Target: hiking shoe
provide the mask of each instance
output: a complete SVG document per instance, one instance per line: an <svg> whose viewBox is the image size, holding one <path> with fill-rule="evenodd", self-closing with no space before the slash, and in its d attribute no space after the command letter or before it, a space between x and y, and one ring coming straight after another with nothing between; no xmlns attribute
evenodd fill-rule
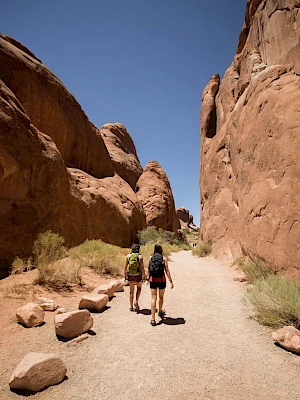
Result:
<svg viewBox="0 0 300 400"><path fill-rule="evenodd" d="M158 314L158 316L162 319L163 319L166 313L166 311L165 310L161 310Z"/></svg>
<svg viewBox="0 0 300 400"><path fill-rule="evenodd" d="M140 309L139 305L137 301L136 300L134 304L135 310L137 313L138 313Z"/></svg>

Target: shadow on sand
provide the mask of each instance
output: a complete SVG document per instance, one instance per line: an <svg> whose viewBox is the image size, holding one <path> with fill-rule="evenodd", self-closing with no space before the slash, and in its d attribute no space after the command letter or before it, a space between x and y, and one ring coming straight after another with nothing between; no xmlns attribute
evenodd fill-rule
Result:
<svg viewBox="0 0 300 400"><path fill-rule="evenodd" d="M10 391L18 395L27 397L36 395L46 390L49 386L48 386L36 392L28 390L16 389L10 388ZM59 383L55 385L50 385L52 386L56 386L69 379L66 375L63 380Z"/></svg>
<svg viewBox="0 0 300 400"><path fill-rule="evenodd" d="M162 325L162 324L174 326L175 325L182 325L186 322L184 318L176 318L166 317L162 319L155 325Z"/></svg>

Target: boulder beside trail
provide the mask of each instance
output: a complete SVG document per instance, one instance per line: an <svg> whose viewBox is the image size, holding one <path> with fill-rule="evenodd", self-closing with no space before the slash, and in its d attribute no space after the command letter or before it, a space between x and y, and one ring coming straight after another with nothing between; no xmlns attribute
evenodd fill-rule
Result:
<svg viewBox="0 0 300 400"><path fill-rule="evenodd" d="M55 354L45 354L32 352L27 354L12 374L8 385L13 389L26 390L36 392L52 385L56 385L62 381L66 375L67 369L63 361Z"/></svg>
<svg viewBox="0 0 300 400"><path fill-rule="evenodd" d="M115 290L114 286L113 286L109 284L104 284L106 285L100 285L93 290L92 293L103 294L105 294L110 298L114 296Z"/></svg>
<svg viewBox="0 0 300 400"><path fill-rule="evenodd" d="M55 311L58 307L55 302L54 300L49 299L42 297L38 297L36 300L36 302L39 306L40 307L45 311Z"/></svg>
<svg viewBox="0 0 300 400"><path fill-rule="evenodd" d="M300 354L300 331L298 330L293 326L286 326L272 333L272 339L287 350L297 354Z"/></svg>
<svg viewBox="0 0 300 400"><path fill-rule="evenodd" d="M124 292L125 281L121 279L118 280L110 281L110 284L114 285L116 287L115 292Z"/></svg>
<svg viewBox="0 0 300 400"><path fill-rule="evenodd" d="M105 308L109 300L109 299L108 295L104 294L90 293L83 296L79 304L79 309L86 309L90 311L100 311Z"/></svg>
<svg viewBox="0 0 300 400"><path fill-rule="evenodd" d="M16 311L16 316L19 322L23 325L29 328L40 325L44 322L44 318L45 314L44 310L36 304L34 303L29 303L24 306L20 308Z"/></svg>
<svg viewBox="0 0 300 400"><path fill-rule="evenodd" d="M67 338L74 338L82 334L88 332L92 328L93 324L93 319L89 311L85 309L86 310L80 310L71 312L67 312L62 314L57 314L55 317L55 330L57 335Z"/></svg>

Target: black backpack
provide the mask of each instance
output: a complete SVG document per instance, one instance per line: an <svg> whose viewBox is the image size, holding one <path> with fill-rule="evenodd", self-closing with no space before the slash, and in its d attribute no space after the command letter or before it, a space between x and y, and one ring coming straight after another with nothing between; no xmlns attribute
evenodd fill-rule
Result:
<svg viewBox="0 0 300 400"><path fill-rule="evenodd" d="M155 278L162 277L164 276L164 266L165 268L164 262L163 255L155 253L151 258L149 264L149 275Z"/></svg>

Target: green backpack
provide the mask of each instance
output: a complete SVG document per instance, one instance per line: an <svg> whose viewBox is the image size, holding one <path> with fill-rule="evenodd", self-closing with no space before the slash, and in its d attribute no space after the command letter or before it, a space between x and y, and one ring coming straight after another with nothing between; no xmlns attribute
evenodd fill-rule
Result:
<svg viewBox="0 0 300 400"><path fill-rule="evenodd" d="M128 274L133 275L137 275L140 273L140 269L139 254L137 253L131 253L128 258Z"/></svg>

